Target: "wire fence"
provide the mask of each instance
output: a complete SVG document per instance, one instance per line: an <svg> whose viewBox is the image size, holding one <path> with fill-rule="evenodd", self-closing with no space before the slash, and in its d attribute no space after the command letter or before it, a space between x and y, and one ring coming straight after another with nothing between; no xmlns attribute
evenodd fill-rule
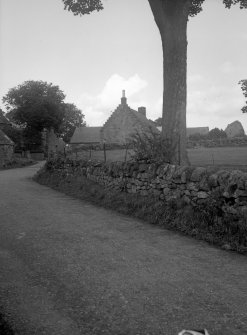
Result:
<svg viewBox="0 0 247 335"><path fill-rule="evenodd" d="M198 166L217 166L235 169L247 170L247 147L227 147L205 148L201 147L201 148L192 149L188 149L188 154L191 165ZM126 162L131 160L133 156L133 149L113 149L99 150L89 149L85 150L75 151L69 154L69 156L75 159L86 159L104 161L110 162L115 161L119 161Z"/></svg>

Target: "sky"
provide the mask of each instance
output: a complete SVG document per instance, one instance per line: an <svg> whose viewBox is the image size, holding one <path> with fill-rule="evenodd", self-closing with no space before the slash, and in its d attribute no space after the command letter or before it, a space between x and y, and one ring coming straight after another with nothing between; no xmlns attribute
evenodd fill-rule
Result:
<svg viewBox="0 0 247 335"><path fill-rule="evenodd" d="M162 49L160 35L147 0L103 0L104 10L80 17L64 10L62 0L0 0L0 101L9 89L29 80L42 80L59 86L66 95L66 102L73 103L82 110L88 126L102 126L120 102L123 88L125 90L129 106L136 109L140 106L146 106L148 118L154 120L162 115L162 96L163 86ZM188 21L188 75L187 82L188 92L187 115L187 127L207 126L211 129L215 127L225 129L228 124L236 120L240 120L247 133L247 115L240 111L246 102L238 82L247 77L247 9L240 10L237 5L228 10L224 6L221 0L205 0L202 12ZM1 101L0 107L6 111Z"/></svg>

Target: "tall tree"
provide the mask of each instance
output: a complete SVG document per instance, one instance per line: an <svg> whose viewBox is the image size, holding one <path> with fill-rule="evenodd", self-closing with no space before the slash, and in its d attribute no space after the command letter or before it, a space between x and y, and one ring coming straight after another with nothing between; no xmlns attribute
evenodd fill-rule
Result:
<svg viewBox="0 0 247 335"><path fill-rule="evenodd" d="M187 87L186 80L187 74L187 26L188 18L197 15L202 9L202 4L205 0L148 0L156 23L160 32L163 49L163 102L162 125L162 136L172 142L176 144L176 148L173 159L173 163L185 164L188 162L186 150L186 109ZM89 14L94 10L98 11L103 9L103 5L101 0L62 0L66 9L70 11L75 15L80 15ZM239 4L241 9L247 7L247 0L222 0L226 8L231 8L232 5Z"/></svg>
<svg viewBox="0 0 247 335"><path fill-rule="evenodd" d="M18 124L24 127L29 127L38 131L40 131L44 128L53 128L57 131L62 122L64 114L64 102L65 96L58 86L54 86L53 84L42 81L25 81L24 83L16 87L10 89L6 95L2 99L5 104L7 111L8 111L7 116Z"/></svg>
<svg viewBox="0 0 247 335"><path fill-rule="evenodd" d="M243 80L242 79L239 83L241 86L241 88L243 92L245 98L247 99L247 84L247 79ZM241 109L243 113L247 113L247 100L246 101L246 106L245 106Z"/></svg>
<svg viewBox="0 0 247 335"><path fill-rule="evenodd" d="M8 112L6 116L22 128L22 140L26 149L32 150L40 147L41 143L41 131L45 128L49 129L53 127L56 132L58 132L64 116L64 102L65 96L58 86L42 81L25 81L24 83L15 87L10 89L6 95L2 99Z"/></svg>
<svg viewBox="0 0 247 335"><path fill-rule="evenodd" d="M84 115L81 110L77 108L74 104L70 103L66 103L65 105L64 103L64 115L62 123L60 127L59 132L66 143L68 143L73 134L76 127L79 127L87 125L86 124L84 120Z"/></svg>

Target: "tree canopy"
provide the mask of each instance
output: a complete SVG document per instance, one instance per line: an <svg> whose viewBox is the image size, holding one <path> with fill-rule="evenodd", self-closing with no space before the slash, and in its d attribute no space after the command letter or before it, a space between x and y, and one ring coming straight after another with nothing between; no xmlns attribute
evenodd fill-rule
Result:
<svg viewBox="0 0 247 335"><path fill-rule="evenodd" d="M60 126L59 131L64 141L67 143L69 142L73 134L76 127L79 127L87 125L86 124L84 120L84 115L81 110L77 108L74 104L70 103L66 103L65 105L64 103L64 115L63 120Z"/></svg>
<svg viewBox="0 0 247 335"><path fill-rule="evenodd" d="M44 128L53 128L57 131L63 119L64 113L64 102L65 96L58 86L54 86L53 84L42 81L25 81L24 83L16 87L10 89L7 94L2 98L8 112L7 116L16 123L25 127L27 126L40 131Z"/></svg>
<svg viewBox="0 0 247 335"><path fill-rule="evenodd" d="M174 151L174 156L172 159L172 163L184 165L188 163L188 158L186 150L186 116L187 94L187 26L188 18L195 16L202 10L202 5L205 0L148 0L155 21L160 32L163 50L163 100L162 123L162 137L166 139L168 143L176 143L176 147ZM94 11L99 11L103 9L103 0L62 0L64 4L64 8L76 15L80 15L89 14ZM229 9L234 5L238 4L241 9L247 8L247 0L222 0L225 7Z"/></svg>
<svg viewBox="0 0 247 335"><path fill-rule="evenodd" d="M213 128L215 129L211 129L207 135L208 140L209 139L216 140L222 138L227 138L227 135L225 131L221 129L217 128Z"/></svg>
<svg viewBox="0 0 247 335"><path fill-rule="evenodd" d="M239 83L241 86L241 88L243 92L245 98L247 99L247 84L247 79L243 80L242 79ZM241 109L243 113L247 113L247 100L246 101L246 106L245 106Z"/></svg>
<svg viewBox="0 0 247 335"><path fill-rule="evenodd" d="M44 128L49 129L53 128L56 133L58 134L67 142L69 141L76 126L85 125L84 116L81 111L73 104L64 102L65 96L64 92L58 86L42 81L25 81L24 83L15 87L10 89L7 94L2 98L8 112L6 115L8 118L23 129L23 139L26 147L30 148L39 146L41 143L41 132Z"/></svg>
<svg viewBox="0 0 247 335"><path fill-rule="evenodd" d="M82 15L89 14L94 11L99 11L103 9L103 4L101 0L62 0L64 4L64 8L67 10L71 11L74 15ZM205 0L180 0L181 3L186 2L188 2L190 7L189 8L189 14L190 16L194 16L198 14L202 9L202 5ZM223 0L223 2L226 7L227 8L231 8L232 5L239 4L241 9L247 7L247 1L245 0ZM149 2L162 2L164 3L168 0L149 0ZM172 0L175 2L177 1Z"/></svg>

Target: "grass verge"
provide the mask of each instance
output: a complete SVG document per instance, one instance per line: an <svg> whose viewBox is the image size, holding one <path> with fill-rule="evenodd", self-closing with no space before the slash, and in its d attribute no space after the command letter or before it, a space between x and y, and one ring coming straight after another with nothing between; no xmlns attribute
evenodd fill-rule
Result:
<svg viewBox="0 0 247 335"><path fill-rule="evenodd" d="M143 197L139 195L120 192L103 188L102 186L82 176L64 176L62 172L54 171L52 172L46 171L44 166L35 176L34 180L39 183L50 187L66 194L92 203L145 221L192 237L201 240L203 240L227 250L232 250L240 253L247 254L247 221L234 221L230 218L221 218L217 216L214 209L207 209L203 208L195 210L179 202L172 201L166 204L153 197Z"/></svg>
<svg viewBox="0 0 247 335"><path fill-rule="evenodd" d="M19 168L35 164L37 162L30 159L24 158L14 158L14 159L10 161L5 163L3 167L0 167L0 170L6 170L8 169Z"/></svg>

